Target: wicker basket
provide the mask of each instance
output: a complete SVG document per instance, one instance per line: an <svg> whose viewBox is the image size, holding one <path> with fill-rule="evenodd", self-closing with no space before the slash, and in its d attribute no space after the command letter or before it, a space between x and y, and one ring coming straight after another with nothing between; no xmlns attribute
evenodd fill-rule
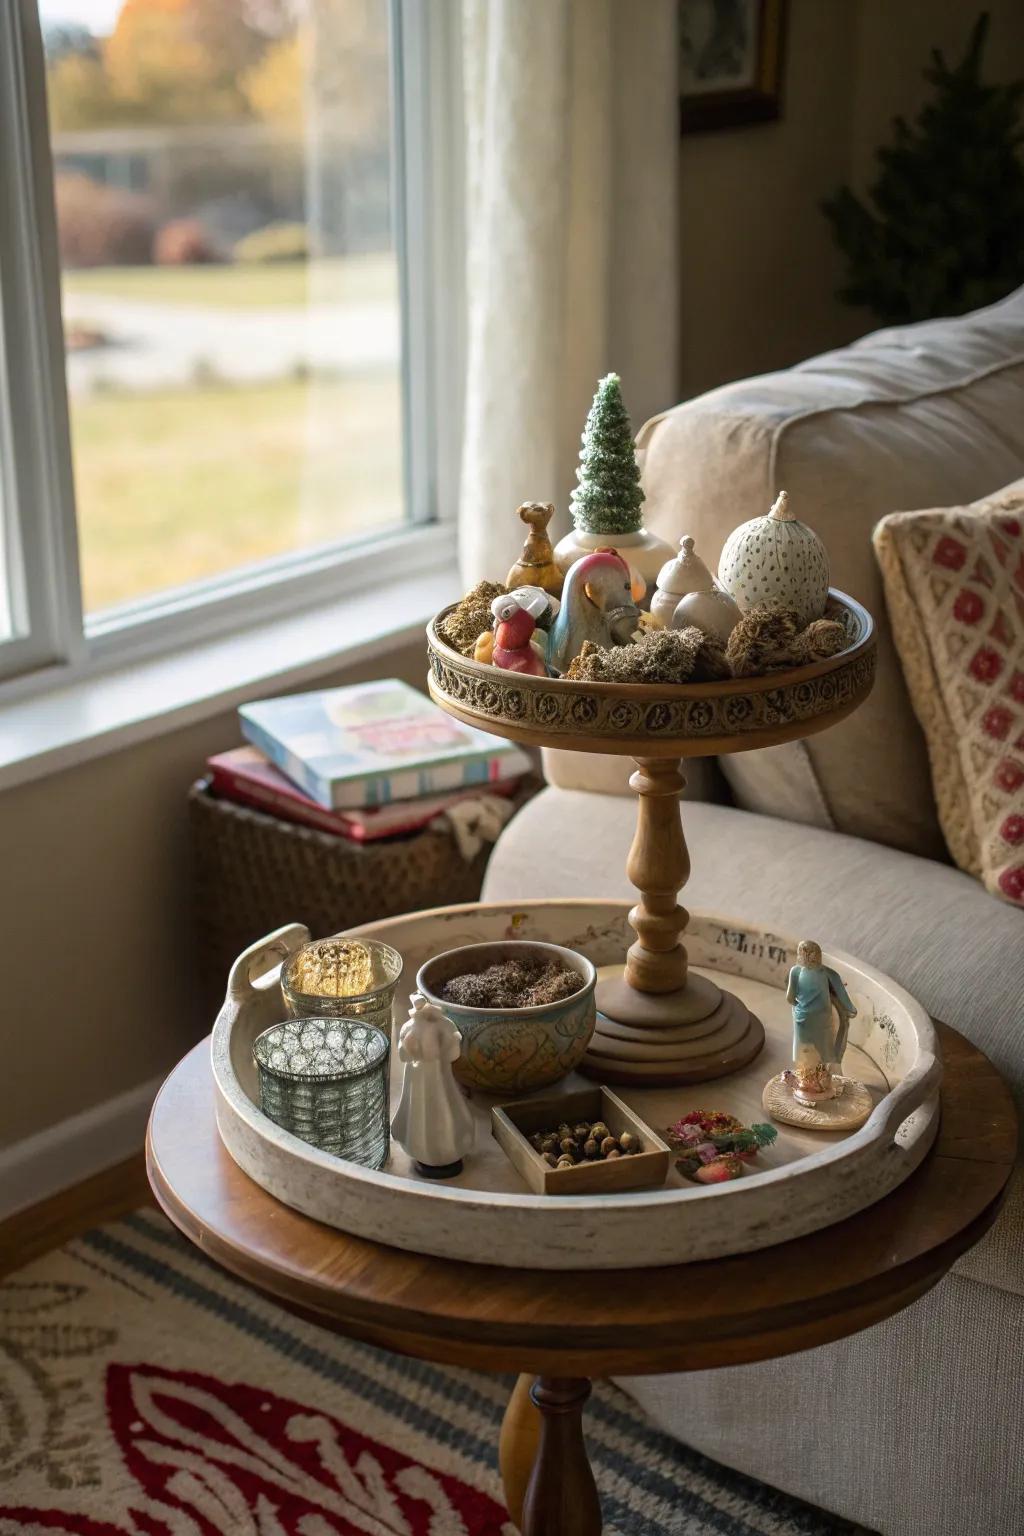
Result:
<svg viewBox="0 0 1024 1536"><path fill-rule="evenodd" d="M491 846L487 844L470 863L463 859L453 836L444 828L430 829L364 844L286 822L211 794L208 778L192 786L189 797L202 982L211 1004L222 996L225 976L237 955L261 936L289 922L303 921L317 938L369 921L435 906L474 901L479 897ZM530 776L521 785L512 803L517 808L538 791L541 781Z"/></svg>

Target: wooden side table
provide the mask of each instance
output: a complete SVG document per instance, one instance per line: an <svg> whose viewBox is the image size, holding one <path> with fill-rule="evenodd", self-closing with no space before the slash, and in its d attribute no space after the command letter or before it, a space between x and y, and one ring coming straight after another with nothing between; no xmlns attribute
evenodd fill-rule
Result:
<svg viewBox="0 0 1024 1536"><path fill-rule="evenodd" d="M343 1334L436 1363L521 1373L505 1416L499 1453L509 1512L526 1536L598 1536L602 1526L598 1498L584 1443L582 1413L592 1377L694 1370L757 1361L826 1344L879 1322L923 1295L993 1223L1016 1155L1016 1117L1008 1090L985 1056L951 1028L939 1026L945 1062L940 1137L920 1168L887 1199L842 1223L768 1251L685 1266L637 1271L532 1272L434 1259L341 1234L278 1203L237 1168L222 1145L216 1127L208 1042L197 1046L170 1075L155 1103L147 1141L147 1167L155 1197L170 1219L210 1257L296 1313Z"/></svg>

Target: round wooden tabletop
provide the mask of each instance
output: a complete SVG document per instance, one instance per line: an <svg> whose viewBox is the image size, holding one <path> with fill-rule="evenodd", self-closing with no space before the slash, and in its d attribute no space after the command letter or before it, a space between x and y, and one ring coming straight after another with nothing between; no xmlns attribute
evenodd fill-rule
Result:
<svg viewBox="0 0 1024 1536"><path fill-rule="evenodd" d="M212 1259L291 1309L347 1335L440 1363L568 1377L653 1373L740 1364L819 1346L883 1320L927 1291L992 1224L1016 1155L1016 1116L1007 1087L984 1055L951 1028L938 1026L946 1065L938 1141L920 1168L891 1195L853 1218L804 1238L748 1255L653 1270L529 1271L435 1259L343 1234L284 1206L249 1179L230 1159L217 1134L208 1041L197 1046L168 1077L154 1105L147 1141L148 1172L155 1196L170 1219Z"/></svg>

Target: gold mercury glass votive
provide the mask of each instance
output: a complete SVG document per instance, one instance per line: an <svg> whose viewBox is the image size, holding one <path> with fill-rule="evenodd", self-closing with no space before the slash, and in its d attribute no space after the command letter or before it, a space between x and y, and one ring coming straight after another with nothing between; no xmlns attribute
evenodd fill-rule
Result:
<svg viewBox="0 0 1024 1536"><path fill-rule="evenodd" d="M377 940L327 938L312 942L296 952L282 967L281 986L286 1008L293 1018L325 1017L362 1019L390 1034L393 997L403 969L402 956L390 946Z"/></svg>

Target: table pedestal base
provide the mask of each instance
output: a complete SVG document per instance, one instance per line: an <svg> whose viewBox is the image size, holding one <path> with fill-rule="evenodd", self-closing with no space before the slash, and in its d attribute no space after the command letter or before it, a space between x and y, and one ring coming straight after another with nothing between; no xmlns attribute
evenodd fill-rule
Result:
<svg viewBox="0 0 1024 1536"><path fill-rule="evenodd" d="M524 1536L600 1536L602 1525L600 1505L583 1437L582 1410L592 1388L588 1378L534 1377L521 1374L512 1393L502 1426L499 1459L509 1516Z"/></svg>
<svg viewBox="0 0 1024 1536"><path fill-rule="evenodd" d="M603 1081L639 1084L686 1084L724 1076L742 1068L758 1054L764 1043L764 1028L738 997L705 978L689 974L687 952L682 940L690 915L676 900L691 871L678 804L686 782L678 759L637 759L638 770L629 781L639 796L637 829L627 861L627 875L641 895L628 918L638 937L629 950L623 974L599 981L596 998L599 1019L582 1069Z"/></svg>

